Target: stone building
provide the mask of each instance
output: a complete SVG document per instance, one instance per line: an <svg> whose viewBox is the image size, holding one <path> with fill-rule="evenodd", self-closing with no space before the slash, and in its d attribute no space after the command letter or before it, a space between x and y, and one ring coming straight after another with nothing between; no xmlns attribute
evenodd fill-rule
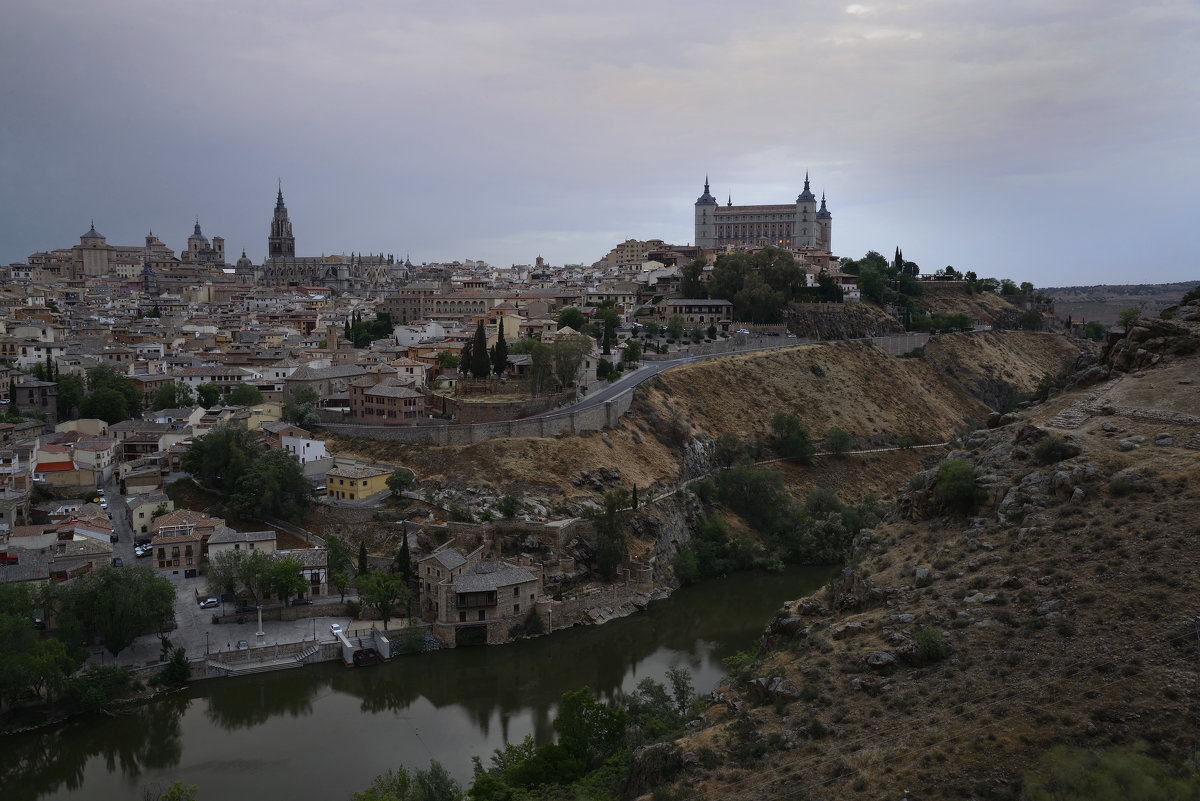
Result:
<svg viewBox="0 0 1200 801"><path fill-rule="evenodd" d="M831 230L832 216L828 209L823 194L818 209L816 197L811 193L809 178L806 173L803 189L793 204L733 206L731 196L724 207L711 194L707 177L704 186L704 191L695 204L695 240L697 247L704 249L751 248L771 246L794 250L810 249L831 253Z"/></svg>

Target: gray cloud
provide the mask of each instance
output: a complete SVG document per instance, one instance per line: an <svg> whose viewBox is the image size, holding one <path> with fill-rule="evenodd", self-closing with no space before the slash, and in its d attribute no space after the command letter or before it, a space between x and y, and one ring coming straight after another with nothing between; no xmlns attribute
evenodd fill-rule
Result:
<svg viewBox="0 0 1200 801"><path fill-rule="evenodd" d="M1185 217L1195 205L1199 12L1195 3L1040 2L760 3L747 10L716 2L633 4L298 2L167 4L126 1L98 3L11 2L0 38L0 85L6 105L0 128L0 259L13 262L38 249L70 245L93 217L110 241L135 242L150 228L179 249L195 215L231 248L262 258L277 177L282 177L301 252L409 251L417 261L475 257L502 264L545 256L554 262L593 261L626 236L691 240L691 205L707 171L718 193L741 202L786 202L796 195L806 169L831 198L836 251L854 256L899 245L928 270L947 264L1049 284L1195 277L1196 270L1178 256L1192 243Z"/></svg>

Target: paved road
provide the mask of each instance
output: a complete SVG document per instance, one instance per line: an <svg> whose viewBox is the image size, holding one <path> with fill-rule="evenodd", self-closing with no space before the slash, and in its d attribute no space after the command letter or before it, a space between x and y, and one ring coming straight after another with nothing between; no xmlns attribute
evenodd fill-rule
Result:
<svg viewBox="0 0 1200 801"><path fill-rule="evenodd" d="M673 367L688 363L757 351L770 350L812 343L809 340L762 336L753 338L747 341L748 346L737 350L717 353L696 355L685 355L667 360L646 362L635 370L627 371L617 380L600 389L587 394L574 404L538 414L525 419L532 419L555 416L570 412L578 411L599 405L611 400L636 386Z"/></svg>

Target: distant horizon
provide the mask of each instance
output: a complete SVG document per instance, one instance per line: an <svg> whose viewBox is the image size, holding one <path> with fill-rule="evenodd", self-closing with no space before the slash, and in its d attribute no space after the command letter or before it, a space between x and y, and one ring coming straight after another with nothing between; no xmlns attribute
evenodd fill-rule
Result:
<svg viewBox="0 0 1200 801"><path fill-rule="evenodd" d="M1175 283L1198 271L1188 260L1200 185L1200 156L1191 133L1200 127L1200 4L1183 0L985 6L930 0L901 4L769 2L744 15L715 0L649 4L618 0L601 7L550 7L521 0L490 6L409 6L374 0L359 3L253 4L216 0L197 7L129 0L10 1L0 33L0 81L7 111L0 121L0 263L24 262L34 252L73 246L92 218L111 243L136 245L150 230L178 253L198 216L206 236L224 236L228 253L263 260L278 178L282 181L300 256L354 252L407 254L418 263L473 258L495 265L593 263L625 239L693 243L693 205L707 176L720 203L792 203L807 174L833 214L832 253L853 258L898 247L927 274L945 268L1053 285L1117 284L1132 275Z"/></svg>

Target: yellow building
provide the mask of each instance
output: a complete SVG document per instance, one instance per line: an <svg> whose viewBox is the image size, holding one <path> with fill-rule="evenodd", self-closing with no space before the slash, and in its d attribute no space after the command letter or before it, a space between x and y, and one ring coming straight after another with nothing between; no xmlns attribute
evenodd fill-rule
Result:
<svg viewBox="0 0 1200 801"><path fill-rule="evenodd" d="M386 482L392 471L380 468L353 466L334 467L326 473L326 490L328 498L342 500L362 500L389 489Z"/></svg>

